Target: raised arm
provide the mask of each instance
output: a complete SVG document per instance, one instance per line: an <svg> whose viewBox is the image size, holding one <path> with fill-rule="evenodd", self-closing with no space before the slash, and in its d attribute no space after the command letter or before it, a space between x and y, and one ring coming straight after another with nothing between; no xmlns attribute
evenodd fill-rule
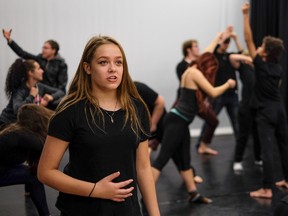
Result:
<svg viewBox="0 0 288 216"><path fill-rule="evenodd" d="M15 41L13 41L11 37L12 29L11 29L7 31L6 32L3 28L2 31L4 37L7 41L7 42L10 47L18 56L23 58L26 59L32 59L37 60L37 56L28 52L24 51Z"/></svg>
<svg viewBox="0 0 288 216"><path fill-rule="evenodd" d="M204 52L208 52L213 53L215 49L215 47L219 44L223 37L223 32L219 33L216 35L216 36L211 42L204 50Z"/></svg>
<svg viewBox="0 0 288 216"><path fill-rule="evenodd" d="M254 59L255 58L257 54L255 45L253 40L253 36L250 24L250 18L249 14L250 8L250 4L246 2L246 3L243 4L242 9L243 16L244 20L244 38L248 49L251 57Z"/></svg>
<svg viewBox="0 0 288 216"><path fill-rule="evenodd" d="M2 32L4 37L7 41L7 43L11 43L12 39L11 38L12 29L11 29L7 31L4 29L2 29Z"/></svg>
<svg viewBox="0 0 288 216"><path fill-rule="evenodd" d="M243 52L243 48L239 41L236 33L234 32L232 32L231 35L231 37L234 41L236 45L238 52L241 53Z"/></svg>

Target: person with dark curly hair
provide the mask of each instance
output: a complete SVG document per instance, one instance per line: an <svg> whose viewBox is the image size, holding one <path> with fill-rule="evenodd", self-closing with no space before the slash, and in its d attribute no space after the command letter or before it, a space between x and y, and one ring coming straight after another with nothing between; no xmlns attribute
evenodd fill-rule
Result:
<svg viewBox="0 0 288 216"><path fill-rule="evenodd" d="M9 69L6 79L5 92L9 100L8 104L1 113L0 118L0 125L3 129L7 124L15 122L16 120L18 110L23 104L33 103L50 108L57 106L53 103L64 96L64 92L60 90L41 83L40 82L43 78L43 71L38 63L34 60L30 60L16 59Z"/></svg>
<svg viewBox="0 0 288 216"><path fill-rule="evenodd" d="M24 59L32 59L38 62L40 66L44 71L43 80L41 80L42 83L52 87L57 88L66 93L66 87L68 79L67 66L64 59L60 56L59 52L60 48L59 43L51 39L44 42L41 53L37 55L29 53L21 48L11 37L12 29L8 30L3 29L2 32L4 37L7 41L9 47L20 57Z"/></svg>

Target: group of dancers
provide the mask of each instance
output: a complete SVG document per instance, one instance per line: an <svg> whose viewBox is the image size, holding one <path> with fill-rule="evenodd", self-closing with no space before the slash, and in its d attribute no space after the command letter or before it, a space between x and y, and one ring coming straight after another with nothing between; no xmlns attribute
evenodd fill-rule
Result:
<svg viewBox="0 0 288 216"><path fill-rule="evenodd" d="M0 116L1 125L0 140L0 186L19 184L25 185L41 216L51 215L48 209L43 183L59 191L59 195L56 204L62 216L95 215L125 215L138 216L142 215L137 191L139 187L143 203L144 213L153 216L160 216L155 187L162 170L171 158L174 162L185 184L189 203L212 203L211 199L201 195L197 189L195 182L203 180L196 177L195 170L191 164L189 126L197 115L205 122L196 145L199 154L216 155L220 153L209 146L219 122L217 116L223 107L226 108L232 124L236 142L234 170L241 170L244 151L250 133L255 129L261 152L256 154L255 161L263 161L263 187L250 193L251 197L267 198L271 199L273 195L272 189L275 185L288 188L288 164L284 162L288 156L286 115L279 87L281 83L281 68L279 64L279 56L284 49L282 40L271 36L264 37L262 45L257 49L254 44L249 19L250 4L245 3L242 9L244 20L244 34L249 56L243 55L243 50L232 27L218 34L200 56L197 40L191 40L183 44L184 59L177 67L179 86L177 97L171 109L166 112L164 99L143 83L133 81L130 76L124 50L116 40L108 36L96 36L91 38L85 47L77 69L66 94L67 66L58 54L59 46L54 40L45 41L41 54L37 56L28 53L18 46L11 38L11 30L2 32L9 45L18 55L27 60L17 59L10 68L6 83L6 92L10 102ZM273 176L273 146L278 146L283 170L283 180L276 182ZM243 89L242 99L239 105L235 70L240 70ZM157 158L150 163L149 145L155 149L157 143L162 143ZM231 38L235 41L238 49L238 53L227 53ZM69 151L69 160L62 172L59 167L66 151ZM41 70L52 65L51 73ZM63 71L57 76L56 69Z"/></svg>

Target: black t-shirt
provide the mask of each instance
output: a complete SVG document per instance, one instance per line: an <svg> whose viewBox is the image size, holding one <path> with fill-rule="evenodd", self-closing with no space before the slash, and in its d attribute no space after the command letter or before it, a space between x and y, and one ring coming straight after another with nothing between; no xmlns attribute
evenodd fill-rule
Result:
<svg viewBox="0 0 288 216"><path fill-rule="evenodd" d="M214 53L214 54L217 59L219 63L219 67L216 73L215 82L215 86L219 86L225 83L229 79L233 79L236 81L237 81L236 76L236 72L231 63L229 58L230 54L234 54L232 53L218 53L217 50L219 46L219 45L215 48ZM237 85L233 89L229 89L223 94L235 94L237 90Z"/></svg>
<svg viewBox="0 0 288 216"><path fill-rule="evenodd" d="M155 107L155 103L158 97L158 93L145 84L140 82L136 82L135 80L135 84L139 94L146 104L149 110L151 117ZM165 108L164 111L161 117L158 122L157 126L157 130L156 132L152 134L152 138L154 138L156 137L159 142L161 142L164 128L164 122L163 122L165 114L167 113Z"/></svg>
<svg viewBox="0 0 288 216"><path fill-rule="evenodd" d="M184 58L180 63L179 62L176 68L176 72L179 82L179 86L177 90L177 96L176 100L178 100L180 95L180 90L181 92L180 86L181 78L183 74L189 66L190 62L189 64Z"/></svg>
<svg viewBox="0 0 288 216"><path fill-rule="evenodd" d="M8 169L16 165L21 164L27 160L33 160L29 157L35 156L35 160L39 159L43 146L43 141L39 137L35 136L32 132L18 131L9 132L0 136L0 172Z"/></svg>
<svg viewBox="0 0 288 216"><path fill-rule="evenodd" d="M282 73L280 65L274 63L264 62L258 54L254 59L253 64L254 62L255 70L255 76L256 80L255 85L255 97L252 103L256 106L265 106L267 102L277 102L281 101L281 96L280 92L279 83L282 78Z"/></svg>
<svg viewBox="0 0 288 216"><path fill-rule="evenodd" d="M179 81L181 81L181 77L187 68L188 68L189 64L187 61L186 62L184 58L180 63L179 62L176 68L176 73Z"/></svg>
<svg viewBox="0 0 288 216"><path fill-rule="evenodd" d="M158 93L156 92L145 84L140 82L134 81L134 83L137 89L139 94L146 104L149 110L150 114L152 114L155 104L156 99L157 101Z"/></svg>
<svg viewBox="0 0 288 216"><path fill-rule="evenodd" d="M242 84L242 90L241 95L242 97L240 102L242 106L248 107L251 105L251 101L254 93L255 75L255 72L252 66L249 65L244 63L241 63L239 68L238 70Z"/></svg>
<svg viewBox="0 0 288 216"><path fill-rule="evenodd" d="M110 200L96 199L60 193L56 205L62 212L70 216L89 215L101 216L124 215L141 215L138 202L137 191L136 156L136 152L139 142L146 140L148 136L142 133L137 137L130 127L130 120L123 129L125 115L125 111L121 109L114 112L106 111L111 115L113 114L114 123L112 123L109 116L103 111L105 124L99 123L99 116L93 111L93 107L87 100L83 100L73 105L72 105L54 117L49 126L49 135L69 142L69 162L64 169L64 173L78 179L91 182L96 182L109 175L120 170L120 176L113 181L117 182L130 179L135 179L129 186L134 186L133 196L129 197L123 202L117 203ZM147 113L143 104L135 100L135 106L144 129L149 132L149 119ZM90 108L92 109L93 117L88 113ZM93 122L93 118L99 126L97 127Z"/></svg>

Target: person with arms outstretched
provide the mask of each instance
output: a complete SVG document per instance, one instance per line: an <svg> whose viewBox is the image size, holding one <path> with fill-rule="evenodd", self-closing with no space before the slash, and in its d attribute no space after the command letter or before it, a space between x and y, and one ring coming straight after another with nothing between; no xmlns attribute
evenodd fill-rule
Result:
<svg viewBox="0 0 288 216"><path fill-rule="evenodd" d="M26 59L32 59L38 62L40 66L45 72L43 78L41 82L49 86L59 89L66 93L66 87L68 79L67 66L64 59L60 56L59 51L60 47L58 43L54 40L48 40L44 42L41 54L35 55L23 50L11 37L12 29L7 31L3 29L2 31L4 37L7 41L9 47L20 57Z"/></svg>

